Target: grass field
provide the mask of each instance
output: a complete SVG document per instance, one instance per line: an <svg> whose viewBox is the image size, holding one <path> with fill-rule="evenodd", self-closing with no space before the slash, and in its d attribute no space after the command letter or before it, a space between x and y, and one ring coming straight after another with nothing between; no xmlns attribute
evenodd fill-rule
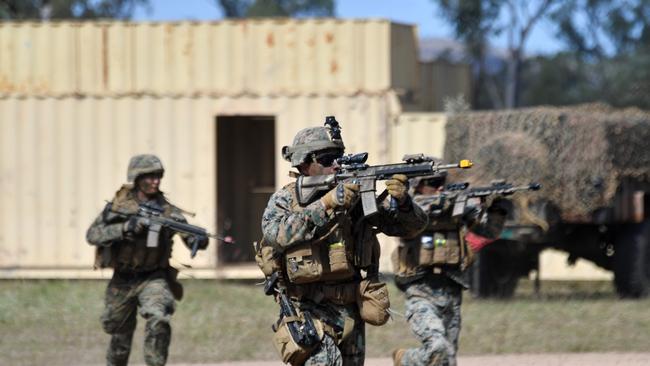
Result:
<svg viewBox="0 0 650 366"><path fill-rule="evenodd" d="M573 352L605 352L610 351L647 352L650 329L650 300L634 301L619 300L614 294L610 284L603 282L566 282L542 283L541 294L534 294L530 282L525 281L519 286L515 298L507 301L477 300L466 294L463 307L463 330L461 334L461 354ZM103 308L102 299L106 281L22 281L6 280L0 282L0 365L45 365L102 364L109 336L103 333L98 320ZM172 321L173 335L169 363L189 362L211 362L252 359L277 359L270 341L270 324L276 319L277 307L272 299L263 295L260 287L251 283L198 280L184 280L186 298L178 304ZM367 356L372 357L387 357L393 347L416 345L403 317L396 317L384 327L367 327ZM142 363L142 320L137 328L131 359L134 363ZM404 303L402 294L391 286L392 305L398 313L403 313Z"/></svg>

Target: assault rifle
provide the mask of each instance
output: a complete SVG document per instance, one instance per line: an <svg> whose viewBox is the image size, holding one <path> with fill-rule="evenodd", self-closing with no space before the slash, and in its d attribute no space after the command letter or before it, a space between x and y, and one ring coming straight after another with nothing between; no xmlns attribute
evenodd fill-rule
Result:
<svg viewBox="0 0 650 366"><path fill-rule="evenodd" d="M442 171L458 168L463 169L470 168L473 164L468 160L462 160L458 163L450 164L435 163L431 157L420 154L404 155L402 163L371 166L365 163L368 157L368 152L346 155L336 160L342 169L332 175L308 176L299 176L296 185L298 200L301 205L305 205L311 202L318 194L330 190L343 182L349 182L359 184L364 216L369 216L377 213L376 181L390 179L395 174L403 174L410 178L422 176L430 176ZM397 209L397 202L391 198L390 208L392 211Z"/></svg>
<svg viewBox="0 0 650 366"><path fill-rule="evenodd" d="M451 184L445 187L445 190L437 194L429 195L419 195L417 201L418 204L423 207L429 207L434 201L443 200L449 200L453 201L452 217L459 217L465 213L469 199L474 198L484 198L493 195L508 196L520 191L538 191L542 186L538 183L532 183L525 185L515 186L502 180L494 181L489 186L472 188L468 189L469 185L467 182Z"/></svg>
<svg viewBox="0 0 650 366"><path fill-rule="evenodd" d="M147 247L157 247L158 245L160 232L162 228L166 228L176 233L182 233L190 235L194 238L191 250L191 258L194 258L198 250L199 243L207 238L213 238L226 243L235 243L231 236L221 237L207 232L204 228L175 220L175 219L163 217L163 209L155 203L150 202L140 204L138 211L135 215L145 220L148 229L147 240ZM123 216L132 216L119 212L116 213Z"/></svg>
<svg viewBox="0 0 650 366"><path fill-rule="evenodd" d="M306 311L302 311L302 321L299 317L295 307L288 297L285 290L278 285L279 281L279 272L275 272L266 279L264 290L265 294L270 295L277 292L277 298L280 305L280 319L272 327L274 332L277 332L279 325L283 319L287 326L292 339L299 345L305 347L310 347L314 345L320 340L310 312Z"/></svg>

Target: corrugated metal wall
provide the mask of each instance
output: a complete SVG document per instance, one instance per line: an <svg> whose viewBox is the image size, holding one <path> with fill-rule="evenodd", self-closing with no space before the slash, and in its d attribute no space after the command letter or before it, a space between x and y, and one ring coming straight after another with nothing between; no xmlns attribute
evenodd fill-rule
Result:
<svg viewBox="0 0 650 366"><path fill-rule="evenodd" d="M219 115L267 115L276 117L276 174L278 187L289 181L287 173L290 167L280 156L279 147L290 143L298 129L322 124L326 115L334 114L341 123L348 151L368 151L374 163L386 162L390 159L389 148L386 143L395 96L389 93L385 95L358 95L353 97L303 96L296 97L168 98L8 98L0 99L0 191L4 193L0 210L0 277L28 276L33 277L75 277L96 276L101 273L89 273L93 260L93 248L85 243L85 230L126 178L126 168L131 154L150 152L160 155L167 170L161 186L172 202L198 215L189 221L216 232L216 125L215 118ZM192 264L200 276L229 276L238 274L218 273L214 270L217 256L216 249L201 253L191 262L185 248L177 245L174 257L177 262ZM237 243L247 247L251 243Z"/></svg>
<svg viewBox="0 0 650 366"><path fill-rule="evenodd" d="M392 139L391 158L394 160L400 160L405 154L422 153L441 158L443 157L445 140L445 128L447 121L445 113L402 113L392 126L391 133Z"/></svg>
<svg viewBox="0 0 650 366"><path fill-rule="evenodd" d="M206 118L197 118L201 114L205 114L209 103L187 99L155 99L146 97L113 99L77 98L54 99L18 98L0 99L1 142L0 185L4 197L1 207L0 267L7 269L24 267L44 270L60 268L76 269L89 267L93 260L93 250L85 242L85 230L122 183L126 182L126 166L131 155L144 152L153 152L159 155L168 171L161 187L175 203L197 213L196 219L189 219L192 223L209 226L213 231L214 209L208 202L215 202L213 186L215 172L214 127L208 111ZM215 263L214 257L201 253L193 263L199 267L205 267ZM187 251L178 248L179 258L188 258Z"/></svg>
<svg viewBox="0 0 650 366"><path fill-rule="evenodd" d="M414 28L381 20L356 21L328 19L295 20L291 19L226 21L211 23L138 23L112 22L86 23L55 22L35 23L0 22L0 190L4 193L0 209L0 277L71 277L106 276L106 272L90 272L94 249L85 243L84 235L89 224L124 181L129 156L147 151L159 155L168 170L161 185L174 203L198 214L191 222L217 232L216 116L223 115L275 116L276 183L279 187L289 181L289 165L280 158L280 147L290 143L298 129L322 124L326 115L335 115L342 124L348 152L369 151L371 164L391 161L391 124L401 109L396 91L408 92L417 86L416 63L417 52ZM216 268L217 249L201 253L190 262L187 250L179 246L173 255L176 262L193 263L195 276L221 277L258 275L259 270L244 273L236 268Z"/></svg>
<svg viewBox="0 0 650 366"><path fill-rule="evenodd" d="M254 20L226 21L210 23L137 23L115 22L72 23L67 22L27 23L0 22L0 95L122 95L126 94L179 95L205 94L228 95L272 95L329 94L382 93L396 86L408 90L415 88L417 80L413 66L417 59L416 37L414 27L394 24L384 20L284 19L272 20Z"/></svg>

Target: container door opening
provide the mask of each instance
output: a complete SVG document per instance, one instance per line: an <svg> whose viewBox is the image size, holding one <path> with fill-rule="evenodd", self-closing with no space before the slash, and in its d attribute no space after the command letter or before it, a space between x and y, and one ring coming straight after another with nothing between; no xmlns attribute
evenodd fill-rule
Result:
<svg viewBox="0 0 650 366"><path fill-rule="evenodd" d="M254 261L252 242L261 239L261 217L269 199L275 190L275 118L271 116L218 116L216 120L217 146L217 222L220 234L232 236L236 240L236 244L220 244L218 251L218 263L223 264L242 264Z"/></svg>

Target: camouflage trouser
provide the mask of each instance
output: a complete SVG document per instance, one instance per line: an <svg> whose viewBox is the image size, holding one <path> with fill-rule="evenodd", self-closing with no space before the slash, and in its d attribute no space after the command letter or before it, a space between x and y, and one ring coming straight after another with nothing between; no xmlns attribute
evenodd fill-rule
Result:
<svg viewBox="0 0 650 366"><path fill-rule="evenodd" d="M310 311L313 317L330 326L337 332L337 338L343 336L343 332L347 321L348 327L353 327L349 330L345 328L345 338L338 343L330 335L326 334L318 347L312 353L303 365L310 366L322 366L363 365L365 356L365 324L360 318L358 308L356 304L348 305L338 305L330 303L317 305L312 303L303 303L299 305L301 309Z"/></svg>
<svg viewBox="0 0 650 366"><path fill-rule="evenodd" d="M460 286L446 286L434 287L426 283L419 282L409 285L406 291L406 316L412 330L416 337L423 345L419 348L408 349L402 357L401 364L405 366L420 365L439 366L437 365L455 366L459 334L461 327L461 310L462 294Z"/></svg>
<svg viewBox="0 0 650 366"><path fill-rule="evenodd" d="M114 277L107 287L105 301L105 310L101 318L104 331L112 336L106 356L107 365L127 365L130 352L133 334L136 327L136 313L138 309L141 316L146 319L144 350L144 357L147 365L165 365L171 337L170 318L174 311L174 299L166 280L162 278L127 281L118 280Z"/></svg>

